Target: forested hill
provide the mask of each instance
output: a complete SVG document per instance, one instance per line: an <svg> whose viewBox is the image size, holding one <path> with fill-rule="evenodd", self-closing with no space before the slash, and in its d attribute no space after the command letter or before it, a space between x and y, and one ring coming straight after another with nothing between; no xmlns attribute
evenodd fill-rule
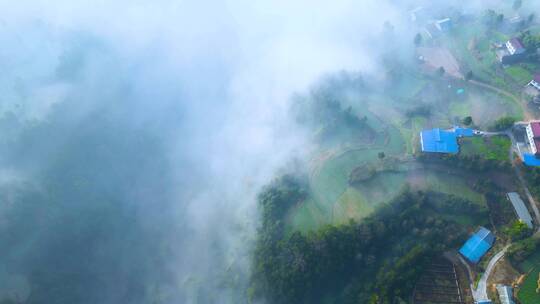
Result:
<svg viewBox="0 0 540 304"><path fill-rule="evenodd" d="M254 258L254 271L249 292L252 300L263 298L273 303L407 303L415 281L428 260L451 247L455 246L466 237L466 230L456 223L443 218L441 214L467 213L474 217L485 211L474 204L449 196L443 196L439 194L405 191L390 204L361 222L352 222L339 226L327 226L307 235L296 232L288 234L284 231L283 217L287 210L302 201L306 194L305 183L299 178L284 176L274 182L259 195L259 203L263 216L263 224L259 232Z"/></svg>

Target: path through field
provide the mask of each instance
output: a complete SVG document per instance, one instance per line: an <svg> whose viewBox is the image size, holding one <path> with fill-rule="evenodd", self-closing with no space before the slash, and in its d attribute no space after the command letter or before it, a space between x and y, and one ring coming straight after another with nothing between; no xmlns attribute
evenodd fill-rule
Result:
<svg viewBox="0 0 540 304"><path fill-rule="evenodd" d="M521 99L517 97L513 94L507 91L491 85L486 83L472 79L468 81L470 83L480 87L488 89L500 94L504 95L510 98L516 102L522 109L523 114L524 116L524 120L530 120L534 119L532 115L524 105Z"/></svg>
<svg viewBox="0 0 540 304"><path fill-rule="evenodd" d="M463 75L461 74L458 61L456 59L448 49L440 47L421 47L417 48L418 55L419 54L424 57L424 61L425 61L427 65L434 69L439 69L437 68L444 67L445 73L453 77L462 79Z"/></svg>

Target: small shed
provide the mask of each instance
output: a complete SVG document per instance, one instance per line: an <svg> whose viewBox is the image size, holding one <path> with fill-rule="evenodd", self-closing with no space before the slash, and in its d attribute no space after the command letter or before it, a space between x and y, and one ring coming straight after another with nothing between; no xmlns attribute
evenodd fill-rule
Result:
<svg viewBox="0 0 540 304"><path fill-rule="evenodd" d="M515 304L515 302L513 300L512 292L512 288L508 286L502 285L497 285L497 291L499 295L499 299L501 303L502 304Z"/></svg>
<svg viewBox="0 0 540 304"><path fill-rule="evenodd" d="M533 228L533 221L531 216L525 204L517 192L511 192L506 194L508 199L509 199L513 206L515 211L518 218L526 224L529 228Z"/></svg>

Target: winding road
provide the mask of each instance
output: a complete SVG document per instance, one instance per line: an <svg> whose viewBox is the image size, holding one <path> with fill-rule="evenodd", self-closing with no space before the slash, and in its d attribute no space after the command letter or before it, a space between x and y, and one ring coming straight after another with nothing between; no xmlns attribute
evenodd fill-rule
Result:
<svg viewBox="0 0 540 304"><path fill-rule="evenodd" d="M518 166L514 165L513 160L513 154L517 146L517 142L512 132L510 130L505 132L484 132L483 136L504 135L508 136L512 143L509 152L509 159L514 169L520 184L526 195L536 218L537 225L540 225L540 212L538 208L537 203L528 188L525 180ZM487 282L495 266L500 259L503 258L506 252L511 245L509 244L491 258L485 271L482 275L476 289L474 287L471 283L471 289L473 297L475 301L488 300L487 289ZM462 263L469 268L467 263L461 259ZM540 227L539 227L536 233L540 233Z"/></svg>
<svg viewBox="0 0 540 304"><path fill-rule="evenodd" d="M472 294L475 301L488 300L487 289L487 281L493 270L498 261L503 257L510 246L510 244L508 244L500 251L492 257L488 264L485 271L482 275L479 281L476 289L474 289L472 283L471 286Z"/></svg>
<svg viewBox="0 0 540 304"><path fill-rule="evenodd" d="M500 94L504 95L510 98L516 102L522 109L525 120L529 120L533 119L531 115L524 105L521 99L517 97L513 94L507 91L494 86L487 83L481 82L477 80L472 79L468 81L470 83L480 87L488 89Z"/></svg>

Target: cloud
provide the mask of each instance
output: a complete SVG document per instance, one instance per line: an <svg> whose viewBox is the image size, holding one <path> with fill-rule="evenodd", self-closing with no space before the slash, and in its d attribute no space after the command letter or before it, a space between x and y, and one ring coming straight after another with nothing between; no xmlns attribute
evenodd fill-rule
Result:
<svg viewBox="0 0 540 304"><path fill-rule="evenodd" d="M116 227L102 244L128 261L145 261L145 247L169 252L154 259L163 271L139 270L150 275L147 286L158 286L132 302L147 303L149 297L160 297L164 303L235 303L244 298L250 260L249 255L257 223L256 194L292 157L306 158L310 151L310 140L288 115L291 94L305 90L322 75L346 69L376 75L380 70L379 57L387 42L380 40L384 22L390 20L403 35L405 53L411 46L409 30L403 26L404 10L387 1L180 1L54 1L0 2L0 10L5 13L0 24L0 64L5 72L0 77L0 111L15 113L24 138L19 141L33 146L3 148L0 152L1 164L39 186L39 193L48 192L43 173L63 169L66 174L89 158L95 166L114 176L119 162L118 177L104 177L90 168L74 169L73 176L83 176L74 189L84 189L85 183L103 178L118 186L113 189L100 183L100 191L113 191L119 207L101 206L122 219L134 207L136 215L129 228ZM52 235L31 233L27 239L15 242L14 247L32 249L34 256L49 248ZM131 251L111 242L122 241L123 228L127 234L137 231L141 236L139 243L130 244L139 250ZM148 149L167 166L150 161L148 155L137 150L149 147L139 144L138 137L157 140L156 149ZM53 215L59 219L75 219L85 212L98 212L83 205L68 205L69 215ZM127 300L106 287L102 292L101 304ZM115 268L113 278L123 279L128 270ZM68 150L82 138L86 140L78 145L91 151ZM49 128L55 132L40 135L34 128ZM62 163L72 158L80 161L68 166ZM129 292L130 288L119 283L120 291ZM112 159L117 161L106 167L103 163ZM170 272L171 277L166 280L160 276ZM166 203L155 201L160 196ZM6 132L10 125L0 129Z"/></svg>

